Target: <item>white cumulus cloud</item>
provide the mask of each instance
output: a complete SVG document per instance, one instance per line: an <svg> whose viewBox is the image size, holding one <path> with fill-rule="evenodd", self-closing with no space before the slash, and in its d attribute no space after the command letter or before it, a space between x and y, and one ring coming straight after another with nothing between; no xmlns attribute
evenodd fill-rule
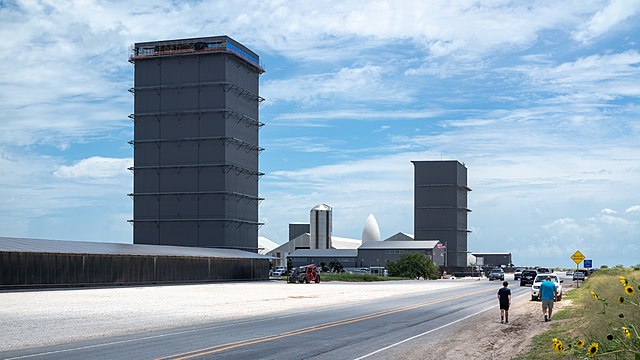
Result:
<svg viewBox="0 0 640 360"><path fill-rule="evenodd" d="M629 213L632 212L640 212L640 205L635 205L626 209L625 212Z"/></svg>
<svg viewBox="0 0 640 360"><path fill-rule="evenodd" d="M636 15L640 10L640 0L614 0L609 3L609 5L597 12L584 24L579 28L581 29L574 34L575 39L583 43L588 43L595 38L600 36L605 33L610 29L623 21Z"/></svg>
<svg viewBox="0 0 640 360"><path fill-rule="evenodd" d="M129 158L120 159L118 158L108 158L95 156L85 159L79 161L73 165L69 166L61 166L53 173L56 177L69 179L78 178L106 178L127 175L127 168L133 165L133 159Z"/></svg>

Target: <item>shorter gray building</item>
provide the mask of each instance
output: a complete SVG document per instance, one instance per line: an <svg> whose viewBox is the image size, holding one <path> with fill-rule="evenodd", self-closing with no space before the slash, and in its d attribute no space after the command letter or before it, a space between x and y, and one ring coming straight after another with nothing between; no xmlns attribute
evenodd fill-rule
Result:
<svg viewBox="0 0 640 360"><path fill-rule="evenodd" d="M294 251L287 256L291 259L292 267L302 266L312 264L319 266L323 263L327 265L327 266L333 262L340 263L345 268L349 268L356 267L356 260L358 256L358 249L300 249Z"/></svg>
<svg viewBox="0 0 640 360"><path fill-rule="evenodd" d="M303 234L308 233L310 234L310 223L303 223L300 222L296 223L290 223L289 226L289 241L290 241Z"/></svg>
<svg viewBox="0 0 640 360"><path fill-rule="evenodd" d="M366 242L358 248L358 253L357 266L364 267L385 267L388 262L397 260L403 255L407 253L420 253L425 255L437 265L440 266L444 265L444 248L438 246L440 241L407 241L391 240L393 241Z"/></svg>
<svg viewBox="0 0 640 360"><path fill-rule="evenodd" d="M292 266L299 266L313 264L320 266L323 262L327 265L333 262L339 262L345 268L365 268L386 267L388 262L397 260L403 255L407 253L420 253L425 255L437 265L441 267L444 263L445 249L441 245L439 241L408 241L395 240L391 241L371 241L363 243L358 249L299 249L294 251L288 255L292 262Z"/></svg>
<svg viewBox="0 0 640 360"><path fill-rule="evenodd" d="M395 234L384 240L385 241L414 241L414 238L412 234L408 234L403 232L399 232Z"/></svg>
<svg viewBox="0 0 640 360"><path fill-rule="evenodd" d="M483 253L475 252L471 254L476 257L476 265L486 267L498 267L502 266L509 267L513 265L512 261L512 257L511 253L507 252Z"/></svg>

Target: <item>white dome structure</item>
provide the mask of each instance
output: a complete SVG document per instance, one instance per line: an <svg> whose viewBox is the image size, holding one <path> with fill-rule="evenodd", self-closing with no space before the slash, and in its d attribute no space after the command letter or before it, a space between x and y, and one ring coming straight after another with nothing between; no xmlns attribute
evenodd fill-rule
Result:
<svg viewBox="0 0 640 360"><path fill-rule="evenodd" d="M369 241L381 241L381 237L379 227L377 222L373 214L369 214L365 222L364 228L362 234L362 243Z"/></svg>

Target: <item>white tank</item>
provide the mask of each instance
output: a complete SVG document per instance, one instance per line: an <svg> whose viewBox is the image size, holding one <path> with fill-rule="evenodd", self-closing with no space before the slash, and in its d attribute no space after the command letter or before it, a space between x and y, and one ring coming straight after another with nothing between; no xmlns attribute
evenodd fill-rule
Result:
<svg viewBox="0 0 640 360"><path fill-rule="evenodd" d="M381 241L381 237L379 227L377 222L373 214L369 214L365 222L362 234L362 243L369 241Z"/></svg>
<svg viewBox="0 0 640 360"><path fill-rule="evenodd" d="M326 204L321 204L314 207L310 212L310 243L309 247L312 249L331 249L332 247L331 241L332 233L332 207Z"/></svg>

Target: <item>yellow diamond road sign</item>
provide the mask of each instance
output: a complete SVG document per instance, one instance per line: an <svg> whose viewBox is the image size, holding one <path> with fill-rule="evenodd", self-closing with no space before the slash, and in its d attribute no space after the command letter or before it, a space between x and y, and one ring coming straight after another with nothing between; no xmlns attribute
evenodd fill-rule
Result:
<svg viewBox="0 0 640 360"><path fill-rule="evenodd" d="M585 259L585 257L580 251L576 251L571 257L574 261L577 265Z"/></svg>

